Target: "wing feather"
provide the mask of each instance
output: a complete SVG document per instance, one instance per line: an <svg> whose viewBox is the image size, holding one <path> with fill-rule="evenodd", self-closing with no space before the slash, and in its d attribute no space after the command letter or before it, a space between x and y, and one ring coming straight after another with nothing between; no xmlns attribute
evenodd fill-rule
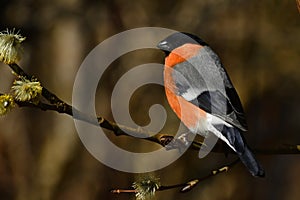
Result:
<svg viewBox="0 0 300 200"><path fill-rule="evenodd" d="M217 55L206 45L203 49L202 47L197 54L186 61L178 64L173 67L172 76L176 86L176 94L209 113L222 119L243 131L247 131L247 125L243 108L237 93L231 82L227 73L223 67Z"/></svg>

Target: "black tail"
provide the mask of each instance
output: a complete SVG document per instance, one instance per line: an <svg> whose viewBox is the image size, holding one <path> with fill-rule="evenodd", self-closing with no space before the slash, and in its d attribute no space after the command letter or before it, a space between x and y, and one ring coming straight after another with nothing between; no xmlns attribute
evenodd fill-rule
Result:
<svg viewBox="0 0 300 200"><path fill-rule="evenodd" d="M245 165L253 176L264 177L265 175L264 169L263 169L254 157L253 153L249 150L248 146L245 143L244 152L240 153L241 152L237 152L238 155L243 164Z"/></svg>
<svg viewBox="0 0 300 200"><path fill-rule="evenodd" d="M222 134L226 137L229 142L235 149L235 150L243 164L247 167L249 171L253 176L264 177L265 175L264 169L261 166L257 161L241 135L239 130L233 127L228 127L224 125L222 130Z"/></svg>

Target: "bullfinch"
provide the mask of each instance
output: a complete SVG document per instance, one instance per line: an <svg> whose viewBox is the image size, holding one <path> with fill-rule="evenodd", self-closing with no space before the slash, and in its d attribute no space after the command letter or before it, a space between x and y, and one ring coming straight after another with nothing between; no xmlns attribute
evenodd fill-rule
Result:
<svg viewBox="0 0 300 200"><path fill-rule="evenodd" d="M192 133L199 134L205 137L213 135L225 142L239 157L242 162L253 176L263 177L265 173L263 169L256 159L246 143L242 133L247 131L247 124L241 102L237 93L230 79L219 58L213 50L201 39L194 35L188 33L176 32L161 41L157 46L160 49L165 52L164 79L165 93L170 106L183 123Z"/></svg>

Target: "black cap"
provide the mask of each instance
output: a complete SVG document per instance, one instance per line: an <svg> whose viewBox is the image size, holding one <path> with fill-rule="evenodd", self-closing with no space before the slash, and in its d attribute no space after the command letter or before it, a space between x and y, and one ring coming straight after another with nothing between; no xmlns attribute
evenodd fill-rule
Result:
<svg viewBox="0 0 300 200"><path fill-rule="evenodd" d="M169 36L160 42L158 43L157 47L162 50L168 55L170 52L179 47L185 44L199 44L203 46L207 46L207 42L206 44L203 40L196 36L189 33L179 32L177 32Z"/></svg>

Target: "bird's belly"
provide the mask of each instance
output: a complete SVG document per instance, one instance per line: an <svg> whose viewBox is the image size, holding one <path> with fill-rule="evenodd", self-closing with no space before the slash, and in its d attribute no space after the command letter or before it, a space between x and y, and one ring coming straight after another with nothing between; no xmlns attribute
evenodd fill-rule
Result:
<svg viewBox="0 0 300 200"><path fill-rule="evenodd" d="M187 101L182 97L176 95L168 89L166 87L166 94L169 104L173 110L186 127L192 132L196 134L201 134L199 135L205 136L208 134L207 121L207 116L206 112L193 104Z"/></svg>
<svg viewBox="0 0 300 200"><path fill-rule="evenodd" d="M206 137L210 132L208 131L207 124L207 120L205 118L201 118L201 116L198 120L198 122L192 126L188 127L188 128L192 133L202 135L200 136ZM185 124L184 120L183 123Z"/></svg>

